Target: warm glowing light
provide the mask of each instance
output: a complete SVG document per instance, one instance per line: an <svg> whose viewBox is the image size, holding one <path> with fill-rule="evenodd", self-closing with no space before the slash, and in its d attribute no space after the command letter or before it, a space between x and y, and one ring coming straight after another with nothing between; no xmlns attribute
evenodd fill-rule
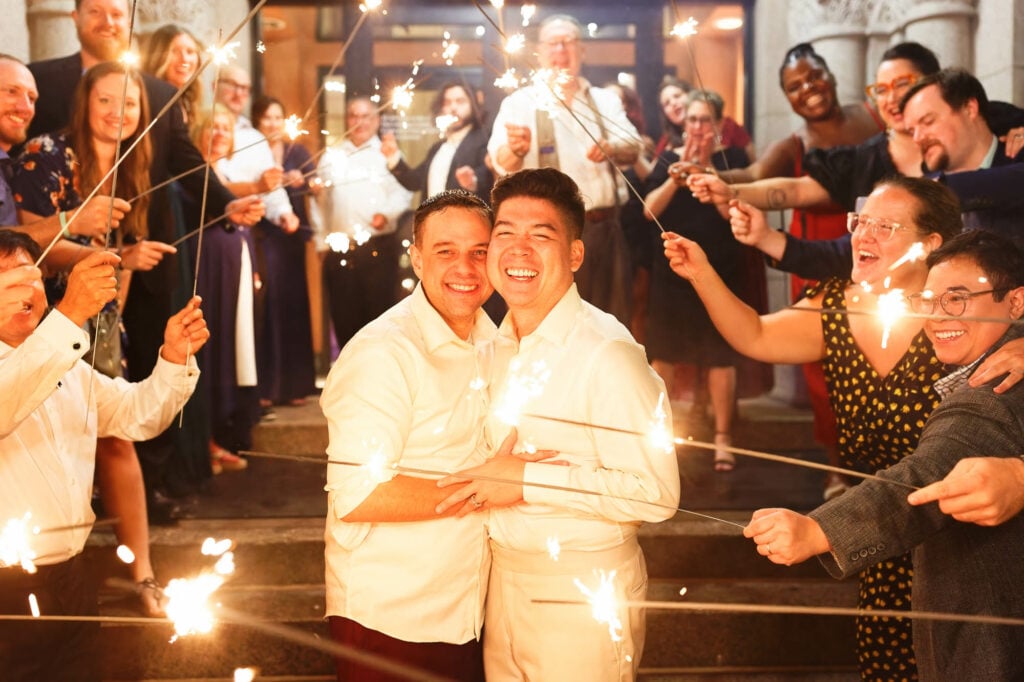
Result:
<svg viewBox="0 0 1024 682"><path fill-rule="evenodd" d="M233 574L235 570L234 556L233 552L229 551L223 554L214 566L214 572L219 575L224 576Z"/></svg>
<svg viewBox="0 0 1024 682"><path fill-rule="evenodd" d="M28 600L30 607L31 614L34 618L38 618L40 615L40 611L37 598L33 592L28 595Z"/></svg>
<svg viewBox="0 0 1024 682"><path fill-rule="evenodd" d="M240 45L240 41L234 41L221 46L212 46L207 50L211 55L212 60L217 66L222 66L227 64L238 57L234 49Z"/></svg>
<svg viewBox="0 0 1024 682"><path fill-rule="evenodd" d="M326 245L335 253L347 253L352 245L349 237L347 234L339 232L334 232L326 235L325 240Z"/></svg>
<svg viewBox="0 0 1024 682"><path fill-rule="evenodd" d="M679 591L679 595L681 596L685 596L688 590L688 588L684 586Z"/></svg>
<svg viewBox="0 0 1024 682"><path fill-rule="evenodd" d="M654 412L648 436L652 446L662 450L667 453L671 453L674 449L673 438L667 423L667 413L664 407L666 396L663 391L659 396L658 402Z"/></svg>
<svg viewBox="0 0 1024 682"><path fill-rule="evenodd" d="M220 556L232 548L232 542L229 538L218 541L211 537L207 537L204 541L201 547L201 553L205 556Z"/></svg>
<svg viewBox="0 0 1024 682"><path fill-rule="evenodd" d="M402 288L407 291L412 291L415 286L415 280L411 278L404 278L401 283Z"/></svg>
<svg viewBox="0 0 1024 682"><path fill-rule="evenodd" d="M473 379L470 384L470 389L473 391L478 391L482 390L487 387L487 382L483 378L478 376Z"/></svg>
<svg viewBox="0 0 1024 682"><path fill-rule="evenodd" d="M906 312L906 299L904 298L902 289L894 289L878 296L878 314L884 325L881 346L883 349L887 347L887 343L892 327Z"/></svg>
<svg viewBox="0 0 1024 682"><path fill-rule="evenodd" d="M524 406L532 399L542 395L546 382L550 379L551 371L544 361L538 361L532 364L530 374L521 374L521 361L517 357L510 363L507 383L504 393L496 404L495 415L504 423L513 426L518 425Z"/></svg>
<svg viewBox="0 0 1024 682"><path fill-rule="evenodd" d="M284 130L286 135L293 141L304 135L308 135L308 130L303 129L301 128L302 120L297 115L293 114L284 121Z"/></svg>
<svg viewBox="0 0 1024 682"><path fill-rule="evenodd" d="M504 7L504 0L490 0L491 5L497 9L500 9Z"/></svg>
<svg viewBox="0 0 1024 682"><path fill-rule="evenodd" d="M176 635L171 639L172 643L180 636L209 633L216 622L209 603L210 596L225 582L221 575L206 573L191 579L174 579L169 582L164 591L168 601L165 607L166 615L173 621Z"/></svg>
<svg viewBox="0 0 1024 682"><path fill-rule="evenodd" d="M617 572L613 571L607 574L602 570L598 572L599 578L599 584L596 590L591 590L578 579L574 579L574 583L588 599L591 605L593 617L600 623L607 623L612 641L621 641L622 624L618 614L618 601L615 594L614 579Z"/></svg>
<svg viewBox="0 0 1024 682"><path fill-rule="evenodd" d="M524 34L520 33L517 33L510 36L506 39L504 49L507 54L514 54L522 49L525 45L526 39Z"/></svg>
<svg viewBox="0 0 1024 682"><path fill-rule="evenodd" d="M486 32L486 28L482 25L478 25L475 29L475 35L478 37L482 37L484 36Z"/></svg>
<svg viewBox="0 0 1024 682"><path fill-rule="evenodd" d="M449 32L445 30L442 45L442 57L447 65L451 66L460 49L459 43L454 40Z"/></svg>
<svg viewBox="0 0 1024 682"><path fill-rule="evenodd" d="M389 462L382 450L380 444L375 441L369 444L363 443L368 449L375 448L366 464L362 466L367 472L371 480L375 483L383 483L389 481L394 477L395 473L393 464Z"/></svg>
<svg viewBox="0 0 1024 682"><path fill-rule="evenodd" d="M670 32L670 35L682 38L686 38L697 34L698 21L691 16L686 21L677 23Z"/></svg>
<svg viewBox="0 0 1024 682"><path fill-rule="evenodd" d="M529 26L529 23L536 13L537 8L535 4L530 3L522 5L520 10L522 21L522 25L524 28Z"/></svg>
<svg viewBox="0 0 1024 682"><path fill-rule="evenodd" d="M21 519L10 519L0 532L0 567L19 565L27 573L33 574L38 571L34 562L38 555L32 548L29 541L31 534L28 524L32 514L27 512Z"/></svg>
<svg viewBox="0 0 1024 682"><path fill-rule="evenodd" d="M374 10L380 8L382 4L382 0L364 0L359 6L360 11L363 13L367 13Z"/></svg>
<svg viewBox="0 0 1024 682"><path fill-rule="evenodd" d="M560 554L560 543L556 537L547 537L546 543L548 552L553 561L558 561Z"/></svg>
<svg viewBox="0 0 1024 682"><path fill-rule="evenodd" d="M919 261L927 256L923 242L915 242L908 248L907 252L892 264L889 268L891 272L905 263L910 263Z"/></svg>
<svg viewBox="0 0 1024 682"><path fill-rule="evenodd" d="M515 68L508 68L502 75L495 79L494 86L505 90L513 90L519 87L520 83L520 79L516 74Z"/></svg>
<svg viewBox="0 0 1024 682"><path fill-rule="evenodd" d="M443 138L449 127L459 122L459 117L451 114L443 114L435 118L435 125L439 132L439 136Z"/></svg>
<svg viewBox="0 0 1024 682"><path fill-rule="evenodd" d="M135 556L131 549L127 546L122 544L117 547L116 554L121 561L126 564L132 564L135 560Z"/></svg>
<svg viewBox="0 0 1024 682"><path fill-rule="evenodd" d="M743 19L739 17L723 17L713 21L714 27L722 31L732 31L737 30L743 26Z"/></svg>
<svg viewBox="0 0 1024 682"><path fill-rule="evenodd" d="M262 40L258 40L257 43L256 49L259 54L263 54L265 53L267 48L265 44Z"/></svg>
<svg viewBox="0 0 1024 682"><path fill-rule="evenodd" d="M554 118L561 109L560 102L565 100L564 86L571 81L572 77L566 70L545 69L536 70L531 77L531 82L534 87L535 103L536 108L547 113L549 117Z"/></svg>
<svg viewBox="0 0 1024 682"><path fill-rule="evenodd" d="M246 668L238 668L234 670L233 677L233 682L253 682L256 678L258 670L255 668L248 667Z"/></svg>
<svg viewBox="0 0 1024 682"><path fill-rule="evenodd" d="M134 68L138 66L140 62L140 56L136 53L130 50L122 53L119 60L122 64L130 68Z"/></svg>

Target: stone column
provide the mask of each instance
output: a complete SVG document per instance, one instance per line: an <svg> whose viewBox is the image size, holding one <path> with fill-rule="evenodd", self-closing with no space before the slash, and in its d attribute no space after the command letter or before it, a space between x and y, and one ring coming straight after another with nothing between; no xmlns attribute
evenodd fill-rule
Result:
<svg viewBox="0 0 1024 682"><path fill-rule="evenodd" d="M907 7L903 18L905 40L916 41L926 45L934 51L943 67L958 67L973 70L974 60L972 35L977 12L973 2L969 0L925 0Z"/></svg>
<svg viewBox="0 0 1024 682"><path fill-rule="evenodd" d="M31 62L64 56L79 51L79 44L74 24L70 15L74 8L74 0L28 0L24 3L3 3L7 5L21 4L26 18L27 30L26 34L29 38L30 49L28 57ZM16 16L11 13L4 16Z"/></svg>
<svg viewBox="0 0 1024 682"><path fill-rule="evenodd" d="M791 4L789 15L791 42L812 42L817 50L827 61L837 80L838 99L845 104L863 100L863 87L866 82L865 61L867 20L871 9L869 4L858 0L833 0L829 2L819 2L815 0L799 0Z"/></svg>

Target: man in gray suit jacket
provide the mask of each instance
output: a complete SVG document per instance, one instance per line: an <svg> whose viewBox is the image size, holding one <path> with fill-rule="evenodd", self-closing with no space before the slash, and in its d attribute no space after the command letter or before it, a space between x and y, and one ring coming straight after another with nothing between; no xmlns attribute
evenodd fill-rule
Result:
<svg viewBox="0 0 1024 682"><path fill-rule="evenodd" d="M1019 579L1024 561L1024 513L993 527L961 522L941 512L938 505L912 506L907 501L907 487L918 488L942 479L962 460L980 454L1015 459L1024 449L1024 389L1019 384L999 394L993 391L1001 376L979 388L968 385L969 374L986 355L1010 340L1024 336L1024 326L1018 323L1024 313L1024 255L1009 238L982 231L969 231L945 243L927 257L930 270L924 291L909 298L914 312L944 316L925 320L925 329L939 360L957 369L934 385L944 399L928 420L915 453L878 475L893 482L868 480L804 516L785 509L760 509L743 533L757 544L757 551L775 563L790 565L816 555L833 577L847 577L878 561L912 550L914 567L913 610L1011 617L1024 615L1024 586ZM1024 680L1024 627L918 619L913 623L914 643L921 680Z"/></svg>

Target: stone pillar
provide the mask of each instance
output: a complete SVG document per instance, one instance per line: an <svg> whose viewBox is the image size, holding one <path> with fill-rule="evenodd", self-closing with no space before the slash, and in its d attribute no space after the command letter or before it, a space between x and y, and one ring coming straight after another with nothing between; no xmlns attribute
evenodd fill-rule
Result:
<svg viewBox="0 0 1024 682"><path fill-rule="evenodd" d="M847 103L864 100L863 87L866 82L865 61L867 20L871 9L869 4L855 0L823 2L816 0L798 0L791 5L789 15L791 42L812 42L817 50L827 61L837 80L837 91L840 102Z"/></svg>
<svg viewBox="0 0 1024 682"><path fill-rule="evenodd" d="M70 15L74 8L74 0L28 0L22 5L26 21L30 47L28 57L31 62L64 56L77 52L80 48L74 24ZM15 16L9 13L4 16ZM13 5L18 3L3 3Z"/></svg>
<svg viewBox="0 0 1024 682"><path fill-rule="evenodd" d="M926 45L934 51L943 67L959 67L974 71L974 54L972 37L976 15L974 3L969 0L926 0L907 7L903 18L905 40L916 41ZM1012 47L1007 45L1007 51Z"/></svg>
<svg viewBox="0 0 1024 682"><path fill-rule="evenodd" d="M974 52L975 75L980 79L991 99L1020 103L1024 100L1024 0L987 0L978 6L976 35L982 38L975 41Z"/></svg>

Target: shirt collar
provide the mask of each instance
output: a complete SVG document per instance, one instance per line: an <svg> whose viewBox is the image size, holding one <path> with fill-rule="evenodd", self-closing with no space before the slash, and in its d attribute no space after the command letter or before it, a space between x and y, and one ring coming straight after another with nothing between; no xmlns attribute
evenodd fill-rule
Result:
<svg viewBox="0 0 1024 682"><path fill-rule="evenodd" d="M943 400L956 390L966 384L970 376L982 361L1006 343L1017 338L1024 336L1024 326L1013 323L1000 339L978 358L968 365L956 367L949 374L935 382L933 387Z"/></svg>
<svg viewBox="0 0 1024 682"><path fill-rule="evenodd" d="M525 338L532 338L545 339L557 345L564 345L575 323L577 317L583 306L583 302L578 292L576 284L573 283L558 302L548 313L537 328ZM503 321L498 333L502 336L515 340L515 332L511 312Z"/></svg>
<svg viewBox="0 0 1024 682"><path fill-rule="evenodd" d="M495 334L495 326L482 308L477 310L474 326L469 341L465 341L456 335L429 301L420 283L415 288L411 296L411 303L413 314L422 334L427 351L433 353L444 345L451 343L458 345L473 345L491 340Z"/></svg>
<svg viewBox="0 0 1024 682"><path fill-rule="evenodd" d="M350 154L365 148L374 149L379 149L381 145L381 141L379 136L375 135L357 148L348 138L344 139L341 144L342 148L349 154Z"/></svg>
<svg viewBox="0 0 1024 682"><path fill-rule="evenodd" d="M979 169L987 169L991 167L995 159L998 148L998 138L993 134L989 149L986 155L980 164Z"/></svg>

